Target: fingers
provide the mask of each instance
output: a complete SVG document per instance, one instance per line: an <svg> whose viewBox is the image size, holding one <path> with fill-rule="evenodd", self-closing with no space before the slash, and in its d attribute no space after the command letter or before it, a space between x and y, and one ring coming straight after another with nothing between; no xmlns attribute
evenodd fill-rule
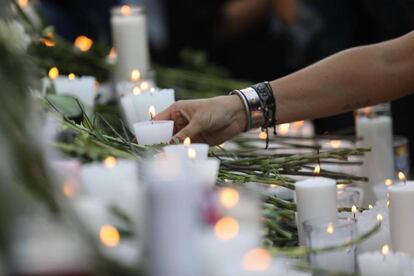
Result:
<svg viewBox="0 0 414 276"><path fill-rule="evenodd" d="M188 137L192 138L197 136L202 130L199 123L195 120L193 119L190 123L178 132L175 136L177 138L181 141Z"/></svg>
<svg viewBox="0 0 414 276"><path fill-rule="evenodd" d="M175 110L174 105L176 104L173 104L166 109L156 115L153 119L156 120L172 120L172 115L174 111L172 110Z"/></svg>

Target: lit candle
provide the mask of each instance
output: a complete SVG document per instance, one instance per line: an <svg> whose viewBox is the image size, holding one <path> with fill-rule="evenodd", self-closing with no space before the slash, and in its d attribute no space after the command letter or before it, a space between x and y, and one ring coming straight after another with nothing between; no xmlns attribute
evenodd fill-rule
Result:
<svg viewBox="0 0 414 276"><path fill-rule="evenodd" d="M336 188L336 184L335 180L319 177L314 177L301 181L295 183L295 198L297 206L297 221L300 244L304 245L305 239L304 241L303 223L308 220L313 219L328 219L335 220L337 215Z"/></svg>
<svg viewBox="0 0 414 276"><path fill-rule="evenodd" d="M393 178L394 172L393 151L392 128L392 119L388 116L382 115L370 117L373 111L372 107L367 109L364 109L366 113L369 113L369 116L357 116L356 121L356 126L357 136L363 138L363 141L358 141L357 146L360 147L371 148L371 152L365 153L363 160L363 164L361 168L361 175L367 176L369 179L369 183L363 183L359 186L364 189L364 200L363 207L376 202L376 200L373 188L377 183L383 183L385 179Z"/></svg>
<svg viewBox="0 0 414 276"><path fill-rule="evenodd" d="M136 137L139 144L144 145L152 145L164 143L169 143L172 138L173 132L174 122L170 120L166 120L156 121L150 120L152 121L138 122L133 125ZM155 110L154 106L150 106L149 110L148 115L151 118L155 116Z"/></svg>
<svg viewBox="0 0 414 276"><path fill-rule="evenodd" d="M412 213L414 209L414 181L407 181L406 184L400 185L395 185L388 188L389 198L390 226L391 244L393 250L409 254L414 257L414 241L413 237L414 229L414 221Z"/></svg>
<svg viewBox="0 0 414 276"><path fill-rule="evenodd" d="M361 276L379 276L402 275L411 275L414 273L412 260L406 255L399 253L394 253L389 251L389 245L384 245L380 252L365 253L358 256L358 262Z"/></svg>
<svg viewBox="0 0 414 276"><path fill-rule="evenodd" d="M131 71L134 69L138 69L145 74L150 68L150 64L148 48L146 18L145 14L142 8L125 5L121 7L116 7L112 9L111 23L114 45L117 51L117 66L116 68L118 80L127 80Z"/></svg>
<svg viewBox="0 0 414 276"><path fill-rule="evenodd" d="M45 85L49 86L52 81L57 95L67 95L72 96L80 100L84 104L89 107L93 107L95 99L96 93L96 89L95 85L96 81L94 77L88 76L77 77L74 73L71 73L67 76L59 76L59 72L58 68L54 67L49 70L49 80L45 81Z"/></svg>
<svg viewBox="0 0 414 276"><path fill-rule="evenodd" d="M187 137L184 141L184 143L179 145L169 145L165 147L164 148L164 152L167 154L175 154L180 157L179 158L183 160L188 159L188 149L191 148L195 150L197 159L206 159L208 155L208 151L209 147L207 144L200 143L196 143L192 144L191 141L190 137Z"/></svg>

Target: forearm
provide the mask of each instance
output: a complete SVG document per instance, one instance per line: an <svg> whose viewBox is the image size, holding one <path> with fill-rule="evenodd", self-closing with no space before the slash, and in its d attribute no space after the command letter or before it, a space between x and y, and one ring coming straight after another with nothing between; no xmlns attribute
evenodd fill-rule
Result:
<svg viewBox="0 0 414 276"><path fill-rule="evenodd" d="M353 110L365 106L372 105L391 100L401 97L414 91L414 38L414 32L401 38L383 43L350 49L330 57L289 76L271 82L277 101L279 122L283 123L298 120L318 118Z"/></svg>

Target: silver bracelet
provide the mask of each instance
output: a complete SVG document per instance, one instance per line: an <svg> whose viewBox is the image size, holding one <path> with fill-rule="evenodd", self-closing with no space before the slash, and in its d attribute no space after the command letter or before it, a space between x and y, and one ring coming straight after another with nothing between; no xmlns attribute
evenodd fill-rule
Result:
<svg viewBox="0 0 414 276"><path fill-rule="evenodd" d="M247 122L246 127L244 131L246 132L247 131L251 128L252 122L250 114L250 110L249 105L247 99L244 94L240 91L239 90L235 90L230 92L230 95L237 95L243 103L246 115L246 120Z"/></svg>
<svg viewBox="0 0 414 276"><path fill-rule="evenodd" d="M247 88L230 92L230 95L238 95L243 103L245 109L247 121L247 125L245 130L245 132L253 128L257 128L261 127L264 123L264 118L262 102L257 92L253 88L249 87Z"/></svg>

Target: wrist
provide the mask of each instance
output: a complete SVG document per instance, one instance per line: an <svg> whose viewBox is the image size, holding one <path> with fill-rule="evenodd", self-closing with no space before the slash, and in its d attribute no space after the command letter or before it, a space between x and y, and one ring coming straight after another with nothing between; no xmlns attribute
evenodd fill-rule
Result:
<svg viewBox="0 0 414 276"><path fill-rule="evenodd" d="M230 111L232 115L232 123L234 123L237 125L241 132L245 131L248 127L248 115L245 108L244 104L241 98L237 95L230 95L225 97L229 100Z"/></svg>

